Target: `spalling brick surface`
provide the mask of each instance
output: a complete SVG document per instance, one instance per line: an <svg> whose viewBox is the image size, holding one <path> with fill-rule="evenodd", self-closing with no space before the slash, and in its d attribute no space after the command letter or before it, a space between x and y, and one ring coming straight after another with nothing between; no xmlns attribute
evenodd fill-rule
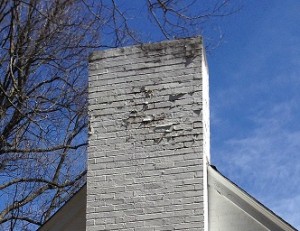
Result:
<svg viewBox="0 0 300 231"><path fill-rule="evenodd" d="M87 225L87 231L98 230L150 231L155 230L203 230L203 117L201 65L202 55L202 46L200 38L193 38L110 50L94 53L90 59L89 96L90 133L88 152Z"/></svg>

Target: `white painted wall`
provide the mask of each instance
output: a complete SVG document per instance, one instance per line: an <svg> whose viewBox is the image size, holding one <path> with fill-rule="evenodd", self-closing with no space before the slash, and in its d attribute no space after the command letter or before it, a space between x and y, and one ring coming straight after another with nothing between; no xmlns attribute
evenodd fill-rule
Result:
<svg viewBox="0 0 300 231"><path fill-rule="evenodd" d="M214 189L209 186L209 215L210 213L209 220L209 230L212 231L265 231L269 230L262 225L254 219L233 203Z"/></svg>

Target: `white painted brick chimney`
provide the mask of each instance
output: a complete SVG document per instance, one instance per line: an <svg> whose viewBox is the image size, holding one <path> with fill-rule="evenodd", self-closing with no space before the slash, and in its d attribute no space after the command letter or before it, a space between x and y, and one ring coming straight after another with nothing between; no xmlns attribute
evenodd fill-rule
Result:
<svg viewBox="0 0 300 231"><path fill-rule="evenodd" d="M87 230L120 230L133 231L168 230L207 230L207 186L206 165L209 158L209 112L208 75L202 39L198 37L108 50L94 53L90 59L89 96L90 133L88 151L87 204Z"/></svg>

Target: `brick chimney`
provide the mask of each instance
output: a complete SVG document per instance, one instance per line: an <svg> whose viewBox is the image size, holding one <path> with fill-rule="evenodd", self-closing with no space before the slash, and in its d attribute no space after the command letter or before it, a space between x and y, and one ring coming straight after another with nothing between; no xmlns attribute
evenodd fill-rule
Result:
<svg viewBox="0 0 300 231"><path fill-rule="evenodd" d="M209 102L208 75L202 39L199 37L94 52L90 58L89 87L89 102L90 132L88 150L87 203L87 231L100 230L148 231L153 230L207 230L207 163L209 159Z"/></svg>

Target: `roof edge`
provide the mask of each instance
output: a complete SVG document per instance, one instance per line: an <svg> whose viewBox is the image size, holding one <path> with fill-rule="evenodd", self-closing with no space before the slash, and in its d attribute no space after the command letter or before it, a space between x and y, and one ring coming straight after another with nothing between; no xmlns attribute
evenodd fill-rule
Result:
<svg viewBox="0 0 300 231"><path fill-rule="evenodd" d="M210 165L208 168L208 182L209 186L214 188L218 191L224 196L228 199L246 212L250 215L260 223L271 230L278 230L278 227L286 231L297 231L297 229L295 228L256 199L249 194L244 190L223 175L215 168Z"/></svg>

